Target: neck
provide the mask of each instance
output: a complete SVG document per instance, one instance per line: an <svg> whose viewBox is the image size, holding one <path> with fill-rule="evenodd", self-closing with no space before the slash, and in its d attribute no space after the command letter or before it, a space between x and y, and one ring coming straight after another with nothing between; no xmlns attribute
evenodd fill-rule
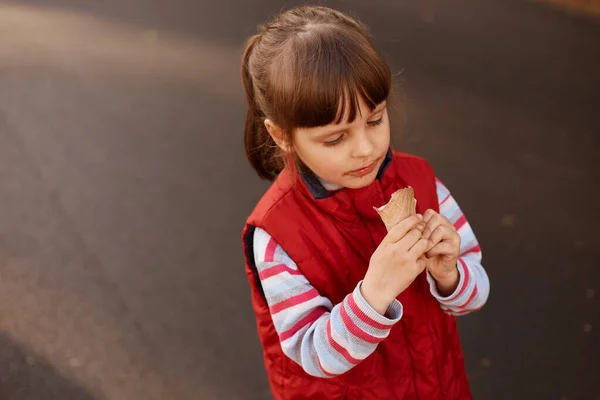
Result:
<svg viewBox="0 0 600 400"><path fill-rule="evenodd" d="M327 191L335 191L339 190L343 188L343 186L337 184L331 183L319 177L317 177L319 181L322 185Z"/></svg>

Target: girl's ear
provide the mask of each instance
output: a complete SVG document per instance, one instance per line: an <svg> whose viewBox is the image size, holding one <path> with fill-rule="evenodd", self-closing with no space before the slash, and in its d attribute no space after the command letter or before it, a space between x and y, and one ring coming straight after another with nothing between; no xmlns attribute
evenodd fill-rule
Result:
<svg viewBox="0 0 600 400"><path fill-rule="evenodd" d="M264 124L269 134L273 139L277 146L285 152L291 152L291 145L286 138L282 129L270 119L265 119Z"/></svg>

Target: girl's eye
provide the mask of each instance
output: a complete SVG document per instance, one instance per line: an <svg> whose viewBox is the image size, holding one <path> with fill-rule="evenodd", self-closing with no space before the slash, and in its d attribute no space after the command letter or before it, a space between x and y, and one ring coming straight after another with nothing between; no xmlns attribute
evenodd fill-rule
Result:
<svg viewBox="0 0 600 400"><path fill-rule="evenodd" d="M368 121L367 124L368 125L372 127L377 126L381 124L382 124L383 120L383 116L378 119L379 120L372 121Z"/></svg>
<svg viewBox="0 0 600 400"><path fill-rule="evenodd" d="M332 147L342 142L343 140L343 135L340 135L339 137L334 140L326 142L324 142L324 145L330 147Z"/></svg>

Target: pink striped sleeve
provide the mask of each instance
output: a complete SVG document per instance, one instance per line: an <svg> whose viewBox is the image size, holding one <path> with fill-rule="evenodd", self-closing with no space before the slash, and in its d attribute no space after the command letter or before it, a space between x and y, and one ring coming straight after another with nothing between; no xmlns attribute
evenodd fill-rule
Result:
<svg viewBox="0 0 600 400"><path fill-rule="evenodd" d="M288 265L284 264L278 264L260 271L259 276L262 281L270 277L278 275L284 272L286 272L292 275L302 275L297 269L291 269Z"/></svg>
<svg viewBox="0 0 600 400"><path fill-rule="evenodd" d="M468 221L455 200L446 186L438 179L436 184L440 213L450 220L459 234L461 239L460 256L457 262L457 268L460 278L459 283L454 293L446 297L441 296L437 289L435 281L431 275L427 276L432 294L438 301L445 312L456 315L463 315L477 310L483 307L489 295L489 279L481 263L482 257L481 248Z"/></svg>
<svg viewBox="0 0 600 400"><path fill-rule="evenodd" d="M386 338L390 330L402 315L402 305L396 301L389 307L386 314L389 318L378 314L364 299L360 291L360 283L340 304L334 305L310 284L287 253L263 230L256 228L254 235L254 257L259 276L277 333L284 353L300 365L311 375L328 378L344 373L359 363L373 352L381 341Z"/></svg>
<svg viewBox="0 0 600 400"><path fill-rule="evenodd" d="M292 294L286 299L271 305L269 308L272 314L276 314L289 309L300 305L307 304L309 301L319 297L319 293L313 287L300 294L294 295Z"/></svg>
<svg viewBox="0 0 600 400"><path fill-rule="evenodd" d="M270 238L267 243L267 244L264 255L264 261L267 262L272 262L274 258L274 254L277 247L277 244L273 238Z"/></svg>

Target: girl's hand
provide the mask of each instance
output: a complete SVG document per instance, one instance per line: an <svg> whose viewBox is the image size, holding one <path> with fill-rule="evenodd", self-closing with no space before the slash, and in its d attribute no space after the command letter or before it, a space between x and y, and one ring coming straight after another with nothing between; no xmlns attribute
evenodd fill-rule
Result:
<svg viewBox="0 0 600 400"><path fill-rule="evenodd" d="M421 237L426 224L422 223L423 216L417 214L405 219L391 228L386 236L371 257L369 267L361 287L361 292L366 301L378 312L383 315L389 306L399 294L403 292L425 268L426 261L423 255L429 246L429 242Z"/></svg>
<svg viewBox="0 0 600 400"><path fill-rule="evenodd" d="M460 278L457 267L457 262L460 252L460 246L461 240L459 235L452 223L445 217L430 209L424 213L423 220L426 224L422 237L429 240L429 246L425 254L427 258L427 269L436 282L439 291L442 296L448 296L453 293L458 285Z"/></svg>

